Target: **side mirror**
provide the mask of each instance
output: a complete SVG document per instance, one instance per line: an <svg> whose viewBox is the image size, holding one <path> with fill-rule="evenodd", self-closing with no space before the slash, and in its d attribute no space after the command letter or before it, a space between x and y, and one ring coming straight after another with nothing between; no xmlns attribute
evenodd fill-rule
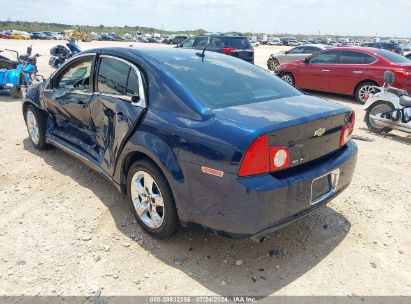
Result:
<svg viewBox="0 0 411 304"><path fill-rule="evenodd" d="M385 84L389 86L393 85L395 78L395 76L393 72L391 71L385 71L384 76L384 80Z"/></svg>
<svg viewBox="0 0 411 304"><path fill-rule="evenodd" d="M28 47L27 48L27 54L30 55L31 55L32 51L32 47L30 46Z"/></svg>
<svg viewBox="0 0 411 304"><path fill-rule="evenodd" d="M310 62L309 63L309 58L305 58L304 61L305 64L309 64Z"/></svg>

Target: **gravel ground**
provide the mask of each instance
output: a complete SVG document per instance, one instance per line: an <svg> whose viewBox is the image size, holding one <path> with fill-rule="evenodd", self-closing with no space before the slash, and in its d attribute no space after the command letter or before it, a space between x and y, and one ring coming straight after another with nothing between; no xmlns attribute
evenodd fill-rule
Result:
<svg viewBox="0 0 411 304"><path fill-rule="evenodd" d="M331 203L299 221L271 235L261 245L248 240L236 241L215 236L199 230L182 229L170 240L156 240L147 235L136 223L123 196L103 178L75 159L54 148L39 152L30 143L21 112L21 101L0 95L0 295L91 295L95 293L103 295L235 295L239 294L259 296L280 295L411 295L411 199L411 136L397 132L384 136L369 134L363 121L364 111L350 97L313 93L317 96L350 106L357 113L356 135L367 137L372 141L357 140L359 151L357 169L351 186ZM14 48L23 51L29 44L33 44L33 52L40 52L39 67L41 73L48 75L51 71L47 64L49 48L56 43L52 41L22 41L0 40L0 48ZM256 49L256 63L264 67L269 54L279 48L262 46ZM95 42L81 44L82 49L110 45L127 45L131 43L114 43Z"/></svg>

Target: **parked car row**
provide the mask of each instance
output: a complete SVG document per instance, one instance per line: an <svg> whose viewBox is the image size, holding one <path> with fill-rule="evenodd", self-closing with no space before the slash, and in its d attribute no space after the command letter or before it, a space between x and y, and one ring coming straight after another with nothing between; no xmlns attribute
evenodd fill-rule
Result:
<svg viewBox="0 0 411 304"><path fill-rule="evenodd" d="M64 37L62 33L52 32L47 31L37 32L33 32L29 33L24 31L10 30L11 31L6 31L0 32L0 38L5 39L13 39L26 40L30 39L49 40L60 40L64 39Z"/></svg>

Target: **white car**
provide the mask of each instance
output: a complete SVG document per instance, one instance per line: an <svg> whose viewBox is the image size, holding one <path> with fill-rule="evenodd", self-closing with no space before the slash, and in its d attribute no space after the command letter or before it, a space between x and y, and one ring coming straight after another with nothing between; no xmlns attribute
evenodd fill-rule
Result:
<svg viewBox="0 0 411 304"><path fill-rule="evenodd" d="M250 42L253 48L254 47L259 47L260 45L261 44L257 41L250 41Z"/></svg>
<svg viewBox="0 0 411 304"><path fill-rule="evenodd" d="M64 36L58 33L54 32L55 33L51 33L51 34L55 41L56 40L63 40L64 38Z"/></svg>

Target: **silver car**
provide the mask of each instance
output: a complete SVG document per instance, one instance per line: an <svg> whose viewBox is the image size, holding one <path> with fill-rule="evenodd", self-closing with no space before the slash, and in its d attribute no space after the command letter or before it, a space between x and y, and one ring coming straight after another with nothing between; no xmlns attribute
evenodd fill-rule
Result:
<svg viewBox="0 0 411 304"><path fill-rule="evenodd" d="M293 61L305 59L306 58L314 53L331 47L331 46L319 44L307 44L295 47L289 50L278 53L271 54L267 62L268 70L274 71L276 67L281 64L286 63Z"/></svg>

